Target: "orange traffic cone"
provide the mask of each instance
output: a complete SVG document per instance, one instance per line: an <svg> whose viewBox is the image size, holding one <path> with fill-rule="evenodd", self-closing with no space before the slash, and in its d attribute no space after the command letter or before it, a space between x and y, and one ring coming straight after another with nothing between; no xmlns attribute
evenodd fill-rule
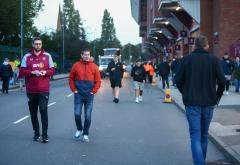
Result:
<svg viewBox="0 0 240 165"><path fill-rule="evenodd" d="M170 89L166 89L165 94L164 103L171 103L172 102L171 93Z"/></svg>

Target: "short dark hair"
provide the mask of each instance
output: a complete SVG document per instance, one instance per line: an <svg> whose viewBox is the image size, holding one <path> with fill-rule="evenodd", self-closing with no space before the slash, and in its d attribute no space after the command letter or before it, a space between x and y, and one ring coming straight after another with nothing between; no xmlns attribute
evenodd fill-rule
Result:
<svg viewBox="0 0 240 165"><path fill-rule="evenodd" d="M85 52L91 52L90 49L86 48L87 49L83 49L82 54Z"/></svg>
<svg viewBox="0 0 240 165"><path fill-rule="evenodd" d="M141 59L137 59L136 62L137 63L138 62L142 62L142 60Z"/></svg>
<svg viewBox="0 0 240 165"><path fill-rule="evenodd" d="M37 37L33 38L32 44L33 43L38 40L42 41L41 37Z"/></svg>
<svg viewBox="0 0 240 165"><path fill-rule="evenodd" d="M203 48L208 45L208 40L206 36L201 35L197 37L195 41L195 47L198 48Z"/></svg>

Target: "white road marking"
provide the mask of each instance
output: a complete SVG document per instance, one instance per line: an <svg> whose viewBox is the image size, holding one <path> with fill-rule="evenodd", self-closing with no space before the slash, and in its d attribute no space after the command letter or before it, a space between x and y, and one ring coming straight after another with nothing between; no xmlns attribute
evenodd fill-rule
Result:
<svg viewBox="0 0 240 165"><path fill-rule="evenodd" d="M49 104L48 107L52 106L53 105L57 103L55 102L53 102Z"/></svg>
<svg viewBox="0 0 240 165"><path fill-rule="evenodd" d="M14 124L17 124L30 117L28 116L26 116L14 122Z"/></svg>
<svg viewBox="0 0 240 165"><path fill-rule="evenodd" d="M72 93L66 96L68 97L68 98L72 96L74 94Z"/></svg>

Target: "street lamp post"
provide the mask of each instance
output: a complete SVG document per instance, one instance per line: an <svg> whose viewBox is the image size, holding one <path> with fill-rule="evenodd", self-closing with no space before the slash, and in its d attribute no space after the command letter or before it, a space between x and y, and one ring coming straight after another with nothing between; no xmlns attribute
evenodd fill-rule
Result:
<svg viewBox="0 0 240 165"><path fill-rule="evenodd" d="M129 66L131 63L131 44L129 44Z"/></svg>
<svg viewBox="0 0 240 165"><path fill-rule="evenodd" d="M20 36L21 42L21 47L20 45L21 49L21 60L23 57L23 39L24 35L23 32L24 34L23 29L23 0L21 0L20 9L21 7L20 12L21 10L20 17L21 17L20 20L20 24L21 30L20 28L21 34L21 38Z"/></svg>
<svg viewBox="0 0 240 165"><path fill-rule="evenodd" d="M65 39L64 41L65 37L65 19L64 12L64 8L63 6L62 20L62 60L63 62L62 69L65 74Z"/></svg>

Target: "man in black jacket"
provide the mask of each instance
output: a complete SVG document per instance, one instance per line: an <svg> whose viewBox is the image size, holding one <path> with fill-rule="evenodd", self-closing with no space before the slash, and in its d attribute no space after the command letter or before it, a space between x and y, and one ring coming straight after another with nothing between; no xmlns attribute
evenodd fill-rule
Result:
<svg viewBox="0 0 240 165"><path fill-rule="evenodd" d="M172 63L171 64L172 78L173 86L176 86L175 79L175 77L179 69L181 62L178 56L175 56L173 59Z"/></svg>
<svg viewBox="0 0 240 165"><path fill-rule="evenodd" d="M9 83L10 78L14 77L13 76L13 71L11 65L9 64L9 60L6 58L0 69L0 74L2 78L3 83L2 84L2 93L5 93L5 91L8 95Z"/></svg>
<svg viewBox="0 0 240 165"><path fill-rule="evenodd" d="M108 66L107 70L110 74L110 81L112 89L113 97L114 97L113 102L118 103L119 101L119 95L120 89L122 86L122 80L124 71L122 63L120 61L120 56L117 52L116 54L115 52L113 61L110 62Z"/></svg>
<svg viewBox="0 0 240 165"><path fill-rule="evenodd" d="M213 111L214 107L219 101L223 93L225 85L225 79L222 67L219 59L215 56L208 53L207 50L209 47L207 38L203 36L199 36L195 42L195 50L191 54L186 56L182 59L182 63L176 76L176 83L179 90L182 94L183 100L186 110L186 114L188 121L191 140L191 145L193 160L195 165L205 165L205 161L206 157L208 140L208 131L213 115ZM216 85L218 86L216 91Z"/></svg>
<svg viewBox="0 0 240 165"><path fill-rule="evenodd" d="M131 75L133 77L135 92L136 99L135 102L138 103L143 101L143 91L146 78L146 73L144 67L143 67L140 59L136 61L136 65L132 68Z"/></svg>
<svg viewBox="0 0 240 165"><path fill-rule="evenodd" d="M162 78L162 84L164 90L167 83L167 88L169 88L169 77L168 79L170 72L170 67L166 57L163 58L163 63L162 61L159 65L159 74Z"/></svg>

